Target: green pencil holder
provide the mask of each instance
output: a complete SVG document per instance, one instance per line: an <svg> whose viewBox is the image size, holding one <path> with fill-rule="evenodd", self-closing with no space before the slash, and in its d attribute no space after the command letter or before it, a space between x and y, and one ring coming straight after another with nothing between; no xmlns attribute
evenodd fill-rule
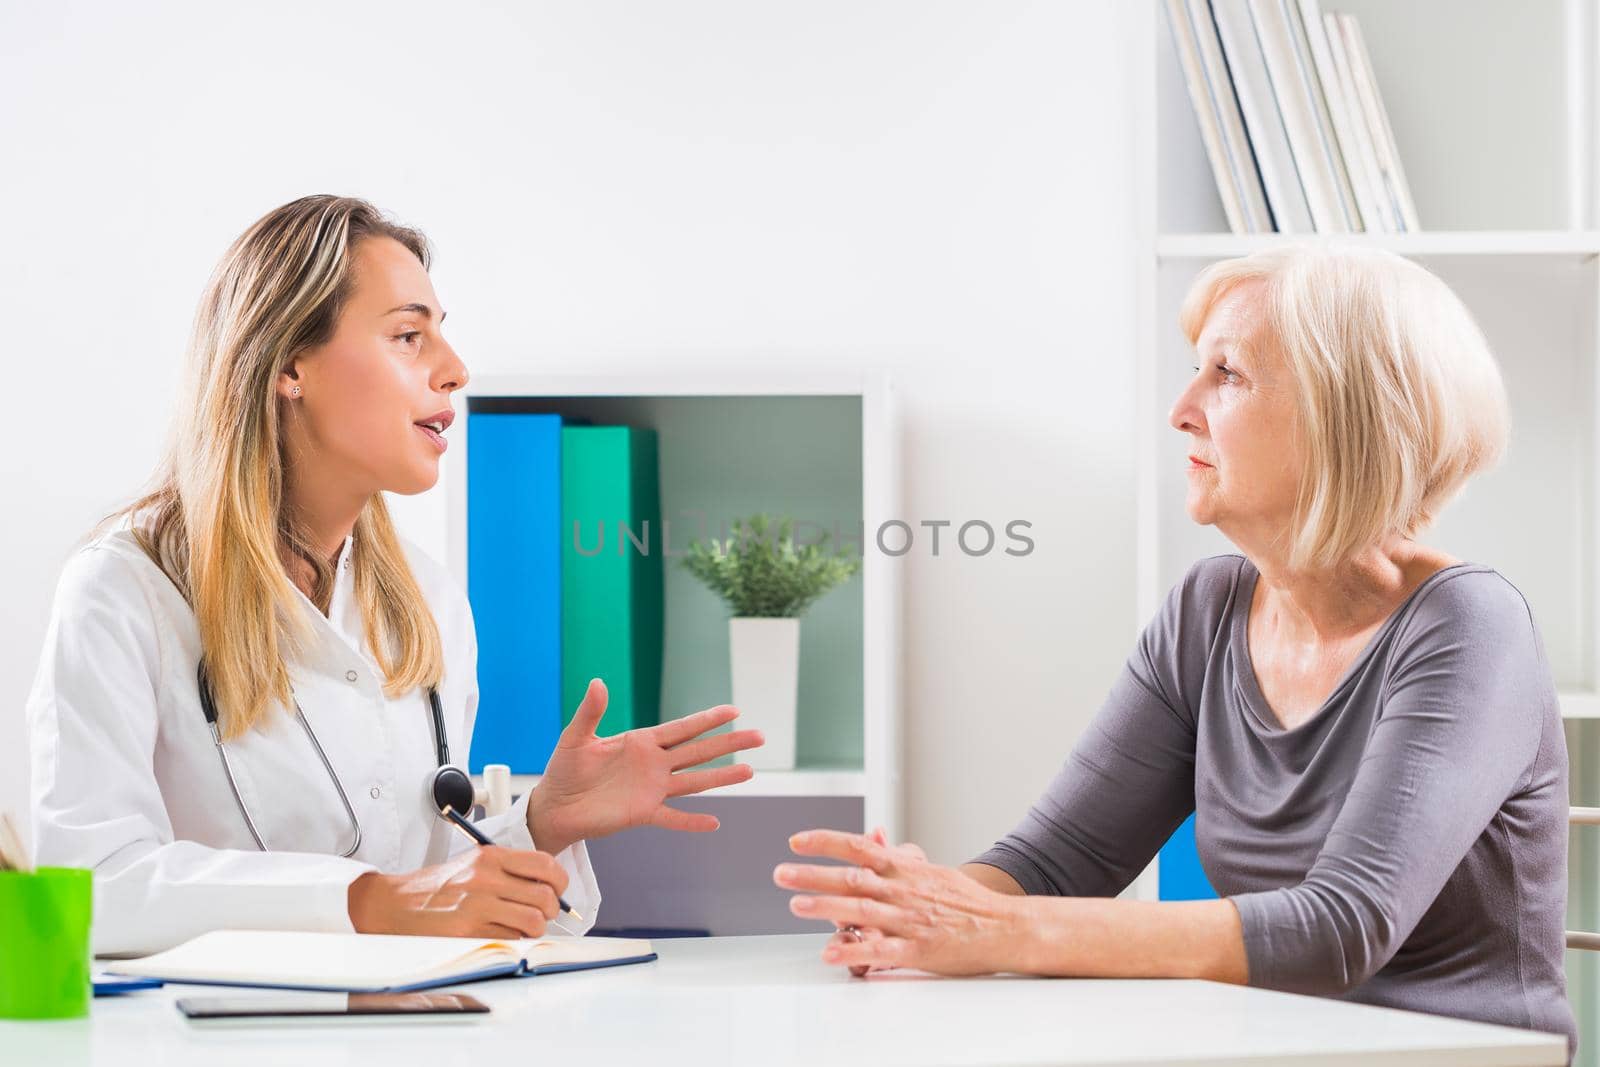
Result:
<svg viewBox="0 0 1600 1067"><path fill-rule="evenodd" d="M89 933L92 910L92 873L85 869L42 867L30 872L0 871L0 1019L43 1019L87 1016L91 994Z"/></svg>

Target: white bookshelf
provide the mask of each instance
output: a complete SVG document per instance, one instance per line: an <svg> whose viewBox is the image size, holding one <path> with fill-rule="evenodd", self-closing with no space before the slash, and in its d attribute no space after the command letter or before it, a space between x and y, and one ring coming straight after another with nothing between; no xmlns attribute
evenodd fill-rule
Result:
<svg viewBox="0 0 1600 1067"><path fill-rule="evenodd" d="M603 883L603 926L701 926L720 934L800 930L770 879L770 864L783 857L788 833L813 824L860 830L882 824L896 839L904 837L900 692L900 563L872 547L872 531L900 513L892 387L881 373L823 374L668 374L613 376L526 375L478 377L470 381L459 409L465 415L489 407L547 411L658 430L663 517L713 501L712 523L762 510L818 519L860 517L867 542L859 575L818 602L802 622L799 760L794 770L757 770L753 780L671 803L716 814L724 828L708 836L632 830L590 848ZM728 702L725 610L668 559L662 719ZM458 580L468 588L468 458L471 449L470 416L455 425L444 475L448 486L447 561ZM539 776L520 774L511 779L514 794L534 787ZM832 457L815 472L806 466L812 451Z"/></svg>
<svg viewBox="0 0 1600 1067"><path fill-rule="evenodd" d="M1423 538L1461 558L1487 563L1504 572L1527 596L1542 629L1567 725L1573 803L1592 806L1600 796L1600 448L1600 191L1596 181L1596 67L1600 44L1596 0L1538 0L1512 5L1452 0L1323 0L1324 10L1350 12L1360 18L1424 232L1320 237L1229 234L1160 2L1151 2L1133 79L1138 216L1136 345L1138 485L1137 614L1141 627L1193 560L1231 547L1212 530L1194 527L1183 511L1183 437L1166 425L1167 408L1191 373L1192 353L1177 329L1177 308L1194 277L1209 263L1289 242L1341 242L1384 248L1422 263L1455 289L1477 318L1499 359L1511 399L1514 430L1501 467L1477 478ZM1572 837L1569 927L1600 930L1600 831L1579 831ZM1568 952L1569 989L1582 1032L1579 1063L1600 1063L1597 954ZM1157 893L1154 863L1130 893L1152 900Z"/></svg>

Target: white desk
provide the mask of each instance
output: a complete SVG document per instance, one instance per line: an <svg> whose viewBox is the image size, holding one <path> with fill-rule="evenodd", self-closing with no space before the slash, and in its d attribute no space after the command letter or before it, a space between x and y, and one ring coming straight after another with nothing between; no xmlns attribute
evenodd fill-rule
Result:
<svg viewBox="0 0 1600 1067"><path fill-rule="evenodd" d="M186 1022L170 1004L176 995L224 992L190 985L96 1001L89 1020L0 1024L0 1063L52 1067L198 1067L270 1065L362 1067L563 1067L606 1064L687 1065L738 1063L826 1065L961 1064L1178 1065L1237 1063L1268 1065L1564 1065L1564 1039L1430 1016L1203 982L1043 980L1006 977L959 980L888 974L855 981L819 961L823 935L658 941L659 962L613 969L462 986L492 1006L493 1014L475 1022L201 1029Z"/></svg>

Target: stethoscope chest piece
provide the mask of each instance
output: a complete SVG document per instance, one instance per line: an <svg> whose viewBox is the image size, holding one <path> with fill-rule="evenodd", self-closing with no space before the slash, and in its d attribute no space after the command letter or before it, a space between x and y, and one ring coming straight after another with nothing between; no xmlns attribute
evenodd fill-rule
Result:
<svg viewBox="0 0 1600 1067"><path fill-rule="evenodd" d="M442 812L449 808L464 816L471 812L475 801L475 791L473 783L465 771L453 765L440 766L434 773L431 782L431 794L434 810Z"/></svg>

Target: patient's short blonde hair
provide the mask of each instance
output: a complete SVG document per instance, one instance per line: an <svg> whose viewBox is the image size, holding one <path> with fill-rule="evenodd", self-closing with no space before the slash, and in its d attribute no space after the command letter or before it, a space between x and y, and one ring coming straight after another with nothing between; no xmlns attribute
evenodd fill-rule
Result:
<svg viewBox="0 0 1600 1067"><path fill-rule="evenodd" d="M1471 475L1494 464L1504 449L1509 427L1508 405L1499 369L1480 330L1458 297L1439 279L1417 264L1385 251L1345 247L1288 246L1212 264L1196 280L1180 309L1180 326L1193 345L1216 304L1235 286L1255 279L1263 282L1265 340L1281 355L1297 386L1297 424L1305 460L1297 498L1288 565L1297 569L1333 566L1394 533L1412 537L1428 525Z"/></svg>

